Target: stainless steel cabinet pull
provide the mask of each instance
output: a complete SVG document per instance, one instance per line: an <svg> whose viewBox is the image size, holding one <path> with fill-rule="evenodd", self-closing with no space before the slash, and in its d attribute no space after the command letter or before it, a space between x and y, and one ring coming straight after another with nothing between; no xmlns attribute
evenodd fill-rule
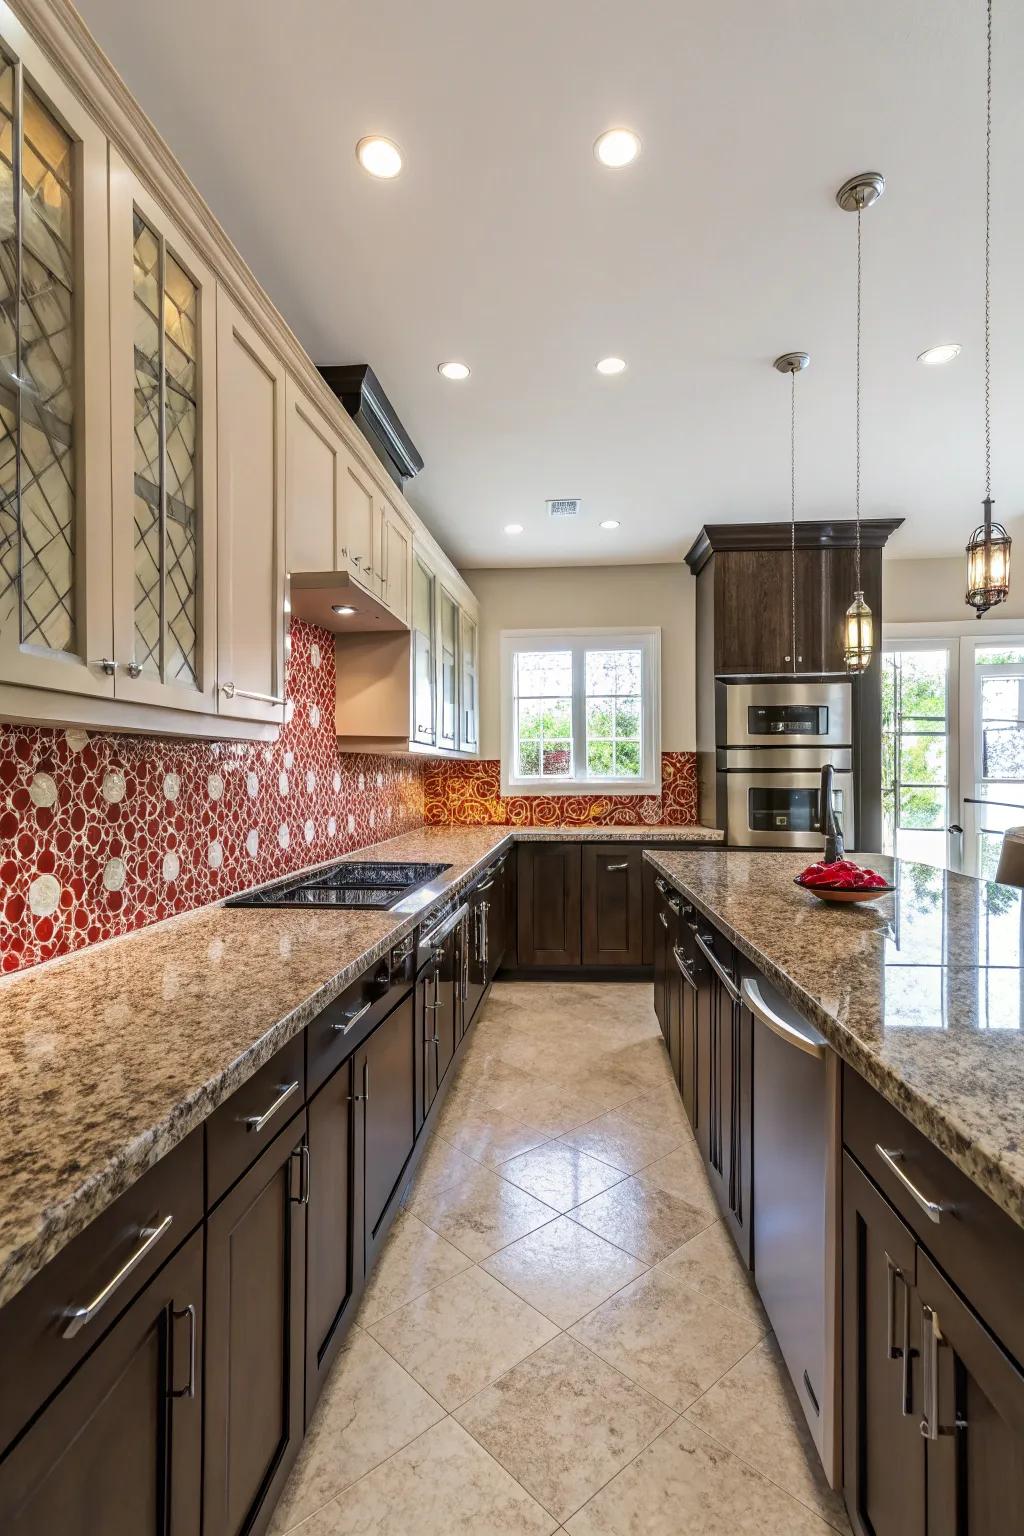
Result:
<svg viewBox="0 0 1024 1536"><path fill-rule="evenodd" d="M668 898L668 905L674 914L678 916L681 911L681 901L677 898Z"/></svg>
<svg viewBox="0 0 1024 1536"><path fill-rule="evenodd" d="M732 976L717 958L710 947L709 939L695 932L696 943L725 987L729 995L734 1001L739 1000L740 994Z"/></svg>
<svg viewBox="0 0 1024 1536"><path fill-rule="evenodd" d="M368 1101L369 1095L369 1080L368 1061L364 1061L363 1070L363 1093L355 1093L350 1096L351 1101L356 1102L364 1102Z"/></svg>
<svg viewBox="0 0 1024 1536"><path fill-rule="evenodd" d="M666 881L661 877L659 876L655 878L655 886L658 892L663 895L667 893L668 887Z"/></svg>
<svg viewBox="0 0 1024 1536"><path fill-rule="evenodd" d="M909 1334L910 1328L910 1287L903 1271L886 1251L884 1255L887 1273L887 1297L886 1350L887 1360L901 1360L900 1386L901 1412L904 1417L909 1417L912 1411L910 1373L911 1350ZM895 1336L896 1290L897 1281L901 1285L903 1294L901 1341L897 1345Z"/></svg>
<svg viewBox="0 0 1024 1536"><path fill-rule="evenodd" d="M278 1085L279 1089L278 1096L262 1114L243 1117L241 1123L245 1123L248 1133L259 1133L292 1095L298 1091L299 1085L298 1079L290 1083Z"/></svg>
<svg viewBox="0 0 1024 1536"><path fill-rule="evenodd" d="M899 1165L899 1160L906 1155L898 1149L888 1150L876 1143L875 1149L888 1169L892 1172L922 1210L934 1224L939 1224L943 1211L949 1209L940 1203L929 1200L914 1184Z"/></svg>
<svg viewBox="0 0 1024 1536"><path fill-rule="evenodd" d="M886 1353L889 1360L900 1358L901 1352L895 1342L895 1287L897 1278L902 1279L902 1272L894 1263L887 1251L884 1255L887 1273L887 1298Z"/></svg>
<svg viewBox="0 0 1024 1536"><path fill-rule="evenodd" d="M610 863L606 865L607 872L613 872L627 870L629 867L628 861L621 861L623 862Z"/></svg>
<svg viewBox="0 0 1024 1536"><path fill-rule="evenodd" d="M667 930L669 925L664 912L659 910L658 915L660 922Z"/></svg>
<svg viewBox="0 0 1024 1536"><path fill-rule="evenodd" d="M489 962L489 937L488 918L490 906L490 902L483 902L480 906L480 930L482 942L481 947L481 962L485 970Z"/></svg>
<svg viewBox="0 0 1024 1536"><path fill-rule="evenodd" d="M492 888L495 882L496 874L483 883L479 884L474 890L478 894L482 893Z"/></svg>
<svg viewBox="0 0 1024 1536"><path fill-rule="evenodd" d="M740 996L741 1000L759 1020L782 1040L800 1050L818 1059L824 1059L826 1047L824 1043L807 1037L768 1007L763 998L756 980L747 976L742 983Z"/></svg>
<svg viewBox="0 0 1024 1536"><path fill-rule="evenodd" d="M287 702L284 698L263 693L250 691L238 688L234 683L229 681L220 685L220 691L228 701L236 698L265 703L277 706L283 706Z"/></svg>
<svg viewBox="0 0 1024 1536"><path fill-rule="evenodd" d="M105 675L110 676L114 676L118 667L117 661L111 658L103 657L96 663Z"/></svg>
<svg viewBox="0 0 1024 1536"><path fill-rule="evenodd" d="M309 1204L310 1176L310 1153L308 1144L304 1143L293 1152L292 1156L298 1156L300 1160L300 1187L299 1194L296 1198L296 1203L305 1206Z"/></svg>
<svg viewBox="0 0 1024 1536"><path fill-rule="evenodd" d="M346 1016L344 1022L334 1022L331 1027L333 1031L344 1036L364 1017L373 1006L375 1000L371 999L353 1013Z"/></svg>
<svg viewBox="0 0 1024 1536"><path fill-rule="evenodd" d="M144 1240L125 1263L88 1304L70 1310L67 1315L69 1319L62 1333L64 1339L74 1338L102 1309L111 1297L131 1274L143 1261L172 1226L173 1214L169 1214L156 1225L140 1228L140 1235Z"/></svg>
<svg viewBox="0 0 1024 1536"><path fill-rule="evenodd" d="M444 919L434 928L421 938L421 943L425 946L438 946L454 928L458 926L468 911L468 906L464 903L454 912Z"/></svg>
<svg viewBox="0 0 1024 1536"><path fill-rule="evenodd" d="M673 946L673 954L680 972L686 982L696 991L698 986L691 972L691 963L678 946Z"/></svg>
<svg viewBox="0 0 1024 1536"><path fill-rule="evenodd" d="M197 1322L197 1314L195 1305L190 1303L182 1311L172 1310L172 1319L189 1318L190 1330L189 1359L189 1372L187 1384L184 1388L172 1390L170 1394L171 1398L185 1398L194 1399L196 1395Z"/></svg>
<svg viewBox="0 0 1024 1536"><path fill-rule="evenodd" d="M938 1357L939 1331L937 1314L929 1307L925 1306L922 1310L924 1336L923 1341L923 1382L924 1416L920 1425L920 1431L923 1437L932 1441L937 1440L940 1434L938 1396Z"/></svg>

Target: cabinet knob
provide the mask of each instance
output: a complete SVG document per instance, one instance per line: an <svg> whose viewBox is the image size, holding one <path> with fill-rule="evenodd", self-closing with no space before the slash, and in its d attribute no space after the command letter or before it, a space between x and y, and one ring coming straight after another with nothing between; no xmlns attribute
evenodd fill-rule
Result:
<svg viewBox="0 0 1024 1536"><path fill-rule="evenodd" d="M126 670L130 678L136 679L142 675L143 666L133 659L126 665Z"/></svg>

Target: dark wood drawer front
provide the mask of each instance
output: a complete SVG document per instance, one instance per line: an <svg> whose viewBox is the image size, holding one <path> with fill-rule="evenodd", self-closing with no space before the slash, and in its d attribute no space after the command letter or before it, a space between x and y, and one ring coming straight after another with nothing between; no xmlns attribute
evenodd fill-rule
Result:
<svg viewBox="0 0 1024 1536"><path fill-rule="evenodd" d="M207 1181L207 1208L211 1208L234 1182L266 1148L280 1130L302 1106L305 1098L305 1051L303 1033L292 1039L206 1121Z"/></svg>
<svg viewBox="0 0 1024 1536"><path fill-rule="evenodd" d="M17 1391L0 1391L0 1450L12 1440L200 1221L203 1213L203 1132L201 1126L156 1164L52 1260L7 1306L0 1310L0 1354L6 1381L19 1384ZM82 1320L70 1338L63 1335L75 1322L70 1313L95 1301L108 1292L89 1320ZM110 1284L144 1248L142 1256L114 1289Z"/></svg>
<svg viewBox="0 0 1024 1536"><path fill-rule="evenodd" d="M1015 1357L1024 1361L1024 1231L848 1065L843 1072L843 1141L952 1280ZM938 1221L932 1221L907 1188L904 1177L926 1199L942 1207ZM891 1169L877 1148L890 1152L904 1178Z"/></svg>
<svg viewBox="0 0 1024 1536"><path fill-rule="evenodd" d="M384 956L310 1023L306 1031L307 1093L313 1094L339 1065L348 1058L401 999L404 988L411 989L414 968L412 938L407 943L407 955L393 977L388 957Z"/></svg>

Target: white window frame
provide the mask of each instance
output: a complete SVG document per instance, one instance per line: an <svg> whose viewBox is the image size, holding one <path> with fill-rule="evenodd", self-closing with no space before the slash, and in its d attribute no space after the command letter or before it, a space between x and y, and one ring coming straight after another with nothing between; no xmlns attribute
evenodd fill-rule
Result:
<svg viewBox="0 0 1024 1536"><path fill-rule="evenodd" d="M661 628L607 628L545 630L504 630L500 632L501 766L501 792L503 796L532 795L601 795L630 796L660 794L662 785L661 756ZM588 650L620 647L643 651L641 726L641 778L589 778L581 771L580 754L585 747L586 731L583 653ZM573 656L573 777L560 779L513 774L515 721L513 659L516 651L570 651Z"/></svg>

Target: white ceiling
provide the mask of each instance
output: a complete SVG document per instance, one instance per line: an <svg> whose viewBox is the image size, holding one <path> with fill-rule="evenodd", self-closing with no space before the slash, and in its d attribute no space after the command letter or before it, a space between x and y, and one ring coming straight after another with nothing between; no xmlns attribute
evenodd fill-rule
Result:
<svg viewBox="0 0 1024 1536"><path fill-rule="evenodd" d="M769 366L779 351L807 349L813 364L799 381L798 516L852 516L855 220L835 207L834 190L849 173L876 168L887 176L887 195L865 218L863 514L906 517L892 554L950 554L962 549L984 495L981 422L984 0L515 0L181 0L159 7L79 0L86 20L313 357L320 362L371 362L427 463L408 496L461 565L677 560L703 522L788 516L788 383ZM1024 200L1019 196L1024 147L1024 6L996 0L993 427L996 510L1014 533L1024 533ZM355 163L354 142L365 133L384 133L402 145L406 165L396 182L373 182ZM606 171L591 153L597 133L623 123L640 132L644 153L630 169ZM567 528L546 523L545 497L582 495L583 519ZM953 365L928 369L914 360L923 347L950 339L965 349ZM449 357L470 363L471 380L451 385L435 371ZM611 352L629 360L624 376L600 378L593 363ZM518 540L502 534L507 521L526 524ZM608 516L622 520L616 534L597 529Z"/></svg>

